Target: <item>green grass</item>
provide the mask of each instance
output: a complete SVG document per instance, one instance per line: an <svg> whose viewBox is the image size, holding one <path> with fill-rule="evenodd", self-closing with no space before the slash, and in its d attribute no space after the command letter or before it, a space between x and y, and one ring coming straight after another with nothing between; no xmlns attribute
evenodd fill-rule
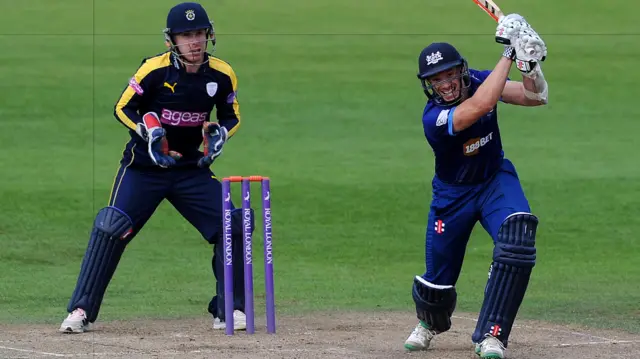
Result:
<svg viewBox="0 0 640 359"><path fill-rule="evenodd" d="M412 276L424 271L424 237L433 169L432 153L425 141L420 120L424 97L415 76L417 54L431 41L449 41L455 44L475 68L492 68L502 51L493 41L494 24L469 1L434 2L416 1L338 1L308 2L285 0L262 2L242 0L206 4L218 30L217 55L231 63L238 75L243 125L214 167L218 175L263 173L272 177L277 304L279 314L321 310L382 309L414 311L410 293ZM44 1L28 0L0 12L0 78L3 157L0 190L0 322L59 322L75 282L95 212L105 205L127 133L111 114L114 102L143 57L163 51L161 32L171 1ZM640 245L634 238L640 227L635 215L640 204L640 172L635 155L640 113L635 101L639 36L633 15L640 7L629 1L588 2L579 8L546 0L531 8L524 1L504 0L501 7L524 14L549 44L549 57L543 68L550 85L550 105L540 108L501 107L501 131L506 154L516 165L534 212L540 217L537 266L520 317L624 329L640 334L637 311ZM211 249L193 228L165 202L127 250L107 294L100 320L204 315L215 284L210 267ZM478 226L472 235L459 284L459 311L478 311L492 249L490 238ZM263 285L259 263L255 286L261 296Z"/></svg>

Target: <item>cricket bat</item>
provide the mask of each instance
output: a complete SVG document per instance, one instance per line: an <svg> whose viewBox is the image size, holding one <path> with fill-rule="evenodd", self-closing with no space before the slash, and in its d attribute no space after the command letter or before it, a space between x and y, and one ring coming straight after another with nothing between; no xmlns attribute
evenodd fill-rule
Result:
<svg viewBox="0 0 640 359"><path fill-rule="evenodd" d="M506 16L493 0L473 0L477 5L497 22L499 21L501 17Z"/></svg>
<svg viewBox="0 0 640 359"><path fill-rule="evenodd" d="M496 3L492 0L473 0L478 6L497 22L499 22L501 18L505 16L503 12ZM526 49L524 50L532 54L535 50L534 49L528 50L530 49ZM545 57L543 57L541 61L545 61ZM510 45L509 43L504 45Z"/></svg>

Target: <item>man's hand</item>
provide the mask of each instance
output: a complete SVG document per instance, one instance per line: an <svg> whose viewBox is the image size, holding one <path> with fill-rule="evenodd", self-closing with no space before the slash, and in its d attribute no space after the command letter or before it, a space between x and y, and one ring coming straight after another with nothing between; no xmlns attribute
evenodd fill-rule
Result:
<svg viewBox="0 0 640 359"><path fill-rule="evenodd" d="M217 157L221 155L223 147L228 138L228 131L225 127L213 122L205 122L203 125L203 139L204 155L198 162L198 166L203 168L211 165Z"/></svg>
<svg viewBox="0 0 640 359"><path fill-rule="evenodd" d="M523 29L531 27L522 16L518 14L510 14L501 18L498 23L496 30L495 37L495 41L501 44L506 45L513 45L515 42L515 40Z"/></svg>
<svg viewBox="0 0 640 359"><path fill-rule="evenodd" d="M162 127L157 114L153 112L150 112L143 115L143 122L137 125L136 132L148 143L148 153L153 162L157 165L163 168L167 168L176 164L176 160L180 159L183 156L179 153L174 151L169 151L168 143L165 136L166 132Z"/></svg>
<svg viewBox="0 0 640 359"><path fill-rule="evenodd" d="M516 66L524 76L529 77L533 76L534 71L539 64L538 63L545 60L547 53L546 45L537 33L527 30L523 30L515 40L514 48L515 56L515 62Z"/></svg>
<svg viewBox="0 0 640 359"><path fill-rule="evenodd" d="M516 51L516 58L525 61L535 61L537 62L544 61L547 55L547 48L545 43L537 33L531 29L523 29L515 40L514 46Z"/></svg>

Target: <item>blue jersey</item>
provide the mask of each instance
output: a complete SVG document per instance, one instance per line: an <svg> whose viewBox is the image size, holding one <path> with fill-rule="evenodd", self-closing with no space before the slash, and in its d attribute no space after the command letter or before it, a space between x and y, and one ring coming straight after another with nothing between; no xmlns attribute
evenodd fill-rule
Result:
<svg viewBox="0 0 640 359"><path fill-rule="evenodd" d="M497 105L471 126L459 132L454 132L452 119L457 106L443 106L437 105L432 101L428 101L423 112L423 124L425 136L435 155L435 175L441 182L456 184L471 184L484 182L488 179L500 168L504 156L497 119ZM470 69L470 97L491 73L491 70L481 71Z"/></svg>

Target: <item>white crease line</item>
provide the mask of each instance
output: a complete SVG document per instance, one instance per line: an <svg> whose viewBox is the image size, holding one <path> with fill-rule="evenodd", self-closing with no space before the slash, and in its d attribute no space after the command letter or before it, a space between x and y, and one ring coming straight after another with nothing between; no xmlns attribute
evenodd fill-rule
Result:
<svg viewBox="0 0 640 359"><path fill-rule="evenodd" d="M4 346L0 346L0 349L10 350L14 351L30 353L34 354L38 354L48 356L61 357L65 357L65 354L61 354L45 352L40 352L40 351L24 349L9 347Z"/></svg>
<svg viewBox="0 0 640 359"><path fill-rule="evenodd" d="M102 352L100 353L91 353L71 354L65 354L64 357L71 357L69 358L76 357L91 357L100 356L111 357L116 355L119 356L128 355L132 355L131 351L126 353L110 352Z"/></svg>
<svg viewBox="0 0 640 359"><path fill-rule="evenodd" d="M610 345L621 344L627 344L640 343L640 340L618 340L614 341L594 341L590 342L574 343L566 343L561 344L553 345L553 347L569 347L578 346L597 345L601 345L606 344Z"/></svg>
<svg viewBox="0 0 640 359"><path fill-rule="evenodd" d="M541 327L536 327L525 325L521 325L515 324L514 327L524 328L528 329L546 331L560 333L569 334L573 335L593 338L601 340L605 342L616 342L617 340L590 334L565 330L549 328ZM477 319L471 318L466 317L452 316L453 318L460 319L468 320L472 321L477 322Z"/></svg>

